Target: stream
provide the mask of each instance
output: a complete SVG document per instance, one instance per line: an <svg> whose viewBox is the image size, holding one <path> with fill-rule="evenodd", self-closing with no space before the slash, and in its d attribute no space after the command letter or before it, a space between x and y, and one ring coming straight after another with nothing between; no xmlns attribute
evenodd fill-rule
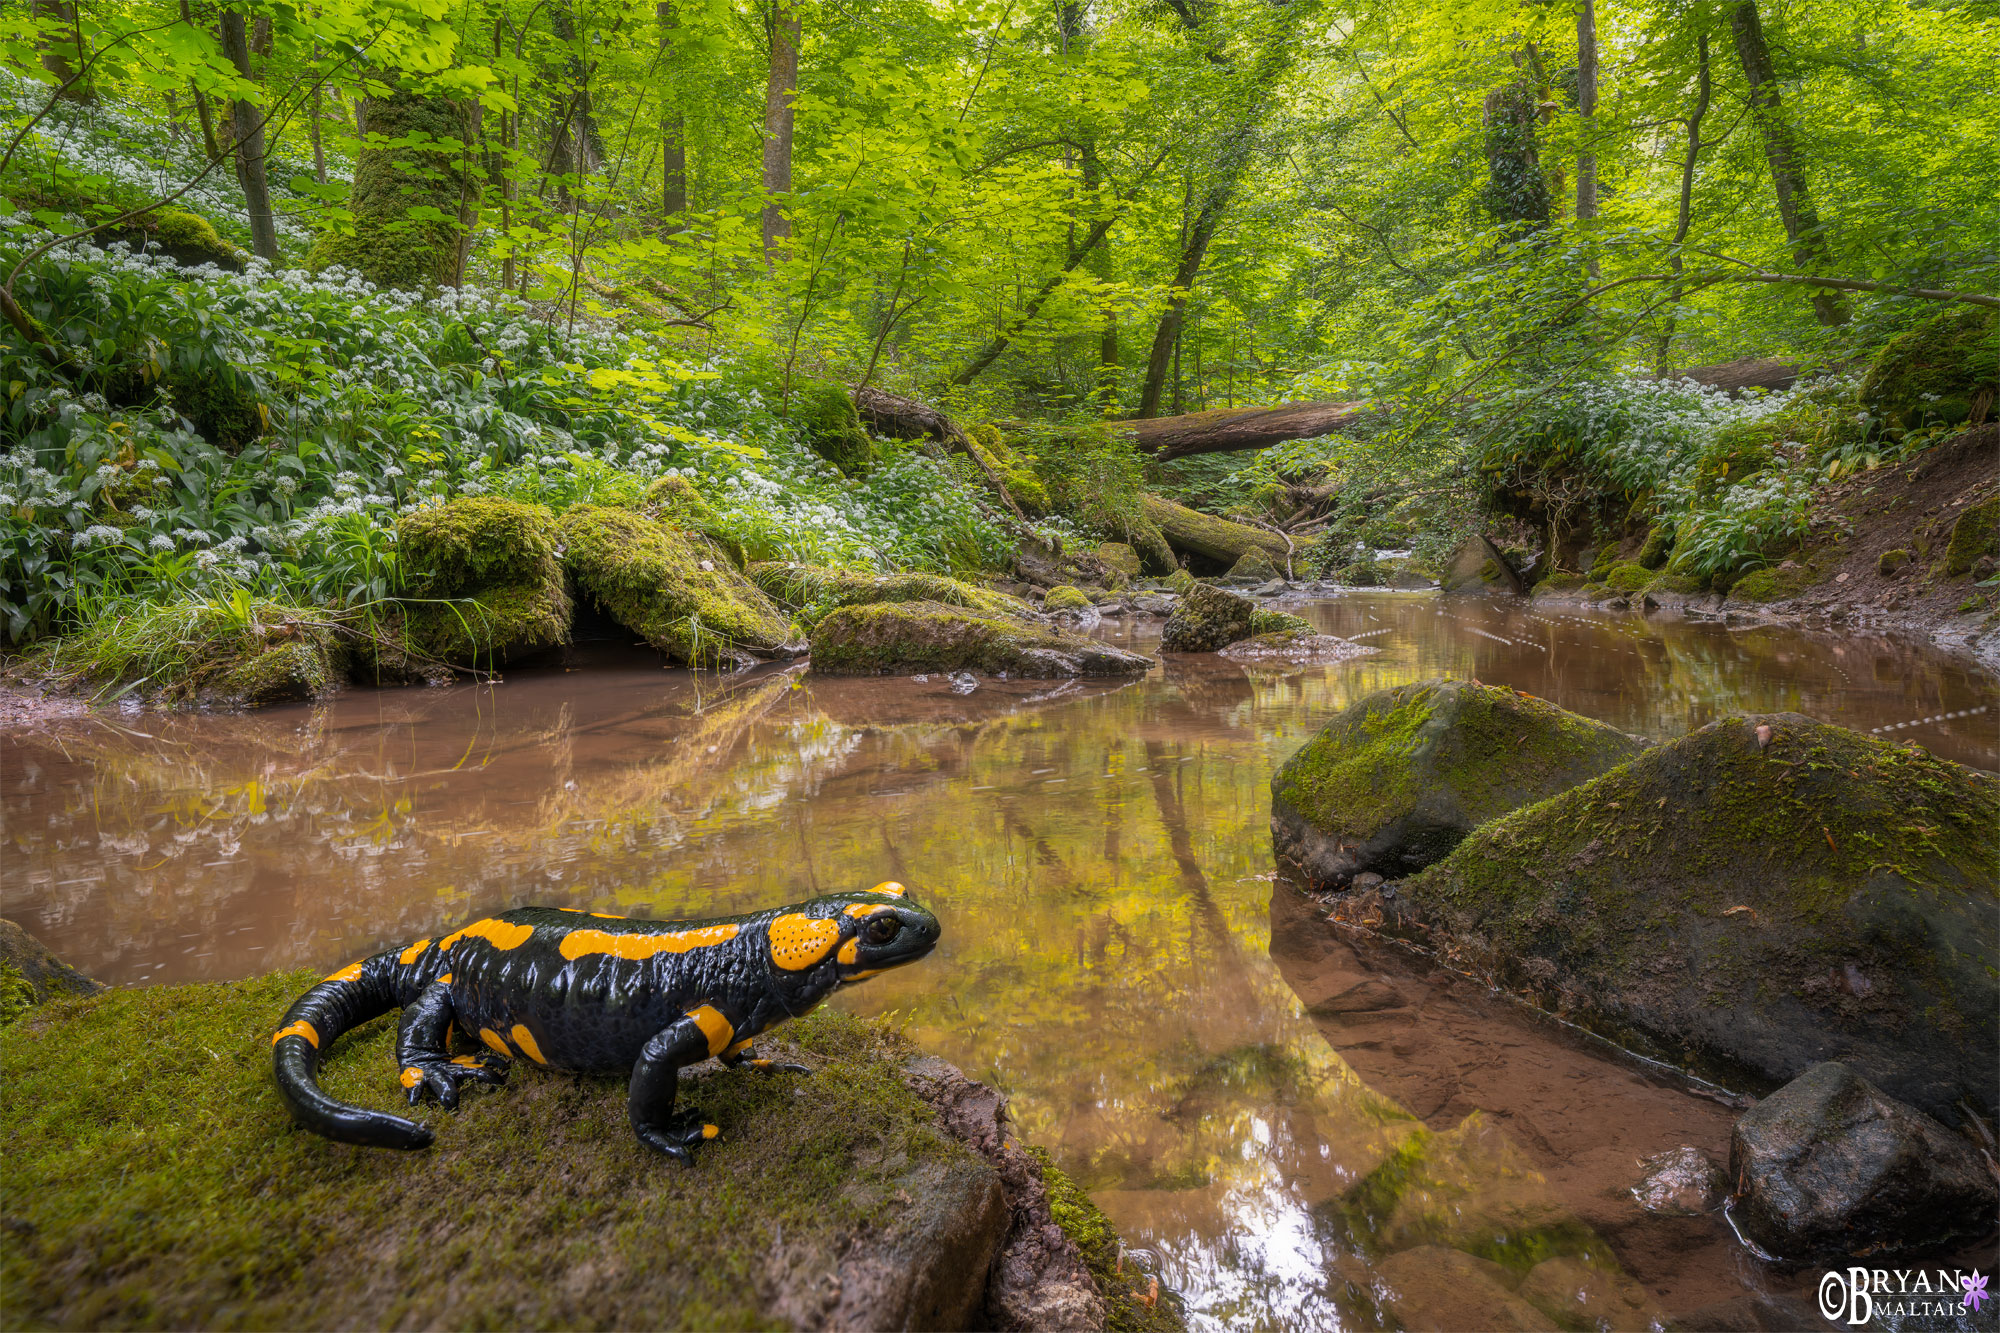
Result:
<svg viewBox="0 0 2000 1333"><path fill-rule="evenodd" d="M619 645L590 645L496 685L349 693L329 703L231 715L116 714L0 737L1 910L85 972L112 984L181 983L340 963L507 907L536 903L663 918L731 913L895 878L940 914L946 935L931 959L841 996L1010 1095L1019 1129L1087 1187L1200 1329L1384 1327L1382 1264L1413 1245L1450 1242L1451 1216L1567 1238L1570 1254L1623 1267L1664 1317L1806 1282L1769 1272L1735 1244L1722 1217L1653 1218L1629 1198L1640 1157L1689 1143L1725 1161L1733 1110L1663 1074L1545 1026L1463 978L1429 973L1413 958L1336 939L1311 919L1316 905L1274 878L1268 827L1270 773L1331 714L1368 691L1441 674L1514 686L1632 732L1668 739L1728 712L1791 710L2000 769L2000 683L1971 665L1892 638L1443 599L1431 594L1351 593L1289 607L1380 652L1336 666L1248 668L1210 657L1170 661L1135 683L982 681L967 694L949 678L817 679L794 667L701 678ZM1426 1181L1384 1208L1365 1182L1417 1133L1435 1136ZM1160 621L1109 621L1100 635L1156 654ZM1322 1003L1372 981L1368 1007Z"/></svg>

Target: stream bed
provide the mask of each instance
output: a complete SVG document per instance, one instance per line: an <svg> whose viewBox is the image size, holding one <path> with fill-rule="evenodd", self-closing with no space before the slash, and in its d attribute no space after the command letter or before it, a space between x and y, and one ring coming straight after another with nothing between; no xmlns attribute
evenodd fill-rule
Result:
<svg viewBox="0 0 2000 1333"><path fill-rule="evenodd" d="M1468 1217L1630 1274L1660 1317L1807 1288L1745 1254L1720 1216L1654 1218L1630 1199L1638 1158L1689 1143L1724 1161L1734 1111L1673 1079L1552 1029L1465 980L1326 931L1316 905L1274 877L1268 829L1270 773L1331 714L1368 691L1441 674L1514 686L1638 734L1668 739L1728 712L1793 710L2000 769L2000 682L1969 664L1886 637L1445 600L1429 594L1355 593L1287 607L1380 651L1337 666L1248 668L1210 657L1171 660L1133 684L983 681L966 694L949 677L828 680L778 666L729 679L663 670L651 654L596 644L496 685L373 692L245 715L113 714L0 737L1 911L95 978L130 985L230 979L288 967L325 968L528 902L664 918L713 915L900 879L944 919L944 941L929 961L844 994L841 1004L894 1017L916 1042L1008 1092L1021 1132L1085 1184L1201 1329L1383 1327L1385 1291L1421 1278L1421 1257ZM1417 1136L1429 1136L1424 1179L1389 1193L1381 1181ZM1100 634L1156 653L1159 621L1109 621ZM1334 1003L1369 982L1367 1006Z"/></svg>

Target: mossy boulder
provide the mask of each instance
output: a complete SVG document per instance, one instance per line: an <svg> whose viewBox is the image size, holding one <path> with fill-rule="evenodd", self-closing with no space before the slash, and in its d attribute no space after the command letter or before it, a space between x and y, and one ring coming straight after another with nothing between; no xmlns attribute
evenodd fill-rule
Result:
<svg viewBox="0 0 2000 1333"><path fill-rule="evenodd" d="M1282 634L1311 634L1316 632L1310 622L1300 616L1263 607L1254 607L1251 614L1250 627L1252 637Z"/></svg>
<svg viewBox="0 0 2000 1333"><path fill-rule="evenodd" d="M1878 423L1912 430L1927 425L1957 425L1974 416L1991 415L1996 384L2000 384L2000 313L1991 309L1958 305L1891 340L1879 351L1857 391L1861 402Z"/></svg>
<svg viewBox="0 0 2000 1333"><path fill-rule="evenodd" d="M618 622L679 662L705 667L741 666L769 658L796 656L801 649L790 641L788 619L712 542L627 509L582 505L563 514L559 530L564 549L562 559L580 591Z"/></svg>
<svg viewBox="0 0 2000 1333"><path fill-rule="evenodd" d="M824 566L779 562L758 562L749 567L749 575L759 588L779 603L796 610L813 612L806 620L838 607L883 603L924 601L971 609L988 615L1030 617L1034 611L1020 599L941 575L914 573L876 575Z"/></svg>
<svg viewBox="0 0 2000 1333"><path fill-rule="evenodd" d="M846 386L830 381L808 380L793 384L791 404L785 415L796 426L812 450L847 476L859 476L873 466L877 456L874 442L862 424Z"/></svg>
<svg viewBox="0 0 2000 1333"><path fill-rule="evenodd" d="M1272 780L1272 832L1275 852L1316 887L1343 887L1364 870L1395 878L1442 859L1480 824L1598 776L1642 752L1642 741L1527 694L1468 681L1432 680L1373 693L1344 709L1285 763Z"/></svg>
<svg viewBox="0 0 2000 1333"><path fill-rule="evenodd" d="M320 234L306 261L314 272L336 265L352 269L378 287L428 292L458 282L461 246L478 188L478 156L466 149L477 137L470 102L404 89L365 99L361 113L367 143L356 156L348 205L353 217L352 231L330 230Z"/></svg>
<svg viewBox="0 0 2000 1333"><path fill-rule="evenodd" d="M246 269L248 257L241 249L222 238L208 220L184 209L163 207L141 215L105 237L105 241L123 240L136 251L152 245L179 264L191 268L211 263L224 271L241 273Z"/></svg>
<svg viewBox="0 0 2000 1333"><path fill-rule="evenodd" d="M1137 675L1149 670L1152 660L1071 632L1046 629L1011 618L929 601L901 601L842 606L824 617L811 634L812 669L827 674L910 674L968 670L1027 677L1108 676Z"/></svg>
<svg viewBox="0 0 2000 1333"><path fill-rule="evenodd" d="M1606 586L1618 592L1631 593L1643 590L1653 581L1654 574L1640 562L1616 563L1608 570L1603 580Z"/></svg>
<svg viewBox="0 0 2000 1333"><path fill-rule="evenodd" d="M2000 496L1995 496L1966 509L1954 523L1944 556L1945 573L1952 577L1968 573L1982 556L2000 556Z"/></svg>
<svg viewBox="0 0 2000 1333"><path fill-rule="evenodd" d="M1822 1060L1838 1059L1896 1097L1951 1120L1962 1097L1991 1117L2000 1102L2000 976L2000 898L1993 831L2000 826L2000 780L1929 754L1788 713L1723 719L1556 796L1480 827L1443 861L1403 883L1387 928L1416 931L1454 962L1617 1041L1731 1083L1773 1088Z"/></svg>
<svg viewBox="0 0 2000 1333"><path fill-rule="evenodd" d="M1253 548L1239 557L1229 569L1228 574L1230 578L1248 578L1266 581L1283 577L1282 573L1272 561L1269 554L1260 548Z"/></svg>
<svg viewBox="0 0 2000 1333"><path fill-rule="evenodd" d="M1042 605L1044 610L1050 612L1087 610L1092 608L1093 604L1088 596L1080 589L1065 585L1059 585L1047 591Z"/></svg>
<svg viewBox="0 0 2000 1333"><path fill-rule="evenodd" d="M1164 627L1161 644L1163 652L1213 652L1257 633L1253 623L1258 608L1248 599L1209 585L1194 584L1182 597Z"/></svg>
<svg viewBox="0 0 2000 1333"><path fill-rule="evenodd" d="M1097 557L1128 580L1139 577L1144 570L1138 551L1131 544L1119 542L1103 542L1096 549Z"/></svg>
<svg viewBox="0 0 2000 1333"><path fill-rule="evenodd" d="M421 508L398 519L397 544L406 581L406 596L379 616L372 666L390 675L418 674L424 661L484 667L567 641L572 608L562 564L555 552L560 529L548 507L492 496L479 495Z"/></svg>
<svg viewBox="0 0 2000 1333"><path fill-rule="evenodd" d="M53 999L92 995L106 988L69 965L14 922L0 918L0 1027L16 1020L34 1006Z"/></svg>
<svg viewBox="0 0 2000 1333"><path fill-rule="evenodd" d="M1674 539L1673 530L1663 525L1655 525L1649 529L1637 558L1637 563L1647 570L1657 570L1663 568L1670 557Z"/></svg>
<svg viewBox="0 0 2000 1333"><path fill-rule="evenodd" d="M345 626L325 610L239 596L230 600L190 601L148 606L102 619L76 634L37 649L24 662L27 673L71 689L87 684L101 692L123 685L166 703L245 707L318 698L339 689L352 642Z"/></svg>
<svg viewBox="0 0 2000 1333"><path fill-rule="evenodd" d="M7 1244L0 1253L10 1324L32 1327L402 1327L964 1327L977 1318L987 1275L1009 1224L1009 1203L995 1169L912 1086L913 1050L883 1029L826 1009L781 1028L779 1051L816 1069L808 1080L704 1067L683 1077L683 1091L722 1131L689 1171L638 1146L626 1121L626 1079L560 1074L517 1063L506 1088L468 1099L455 1116L422 1112L440 1131L434 1147L408 1154L337 1145L293 1125L270 1086L270 1033L280 1014L317 977L299 972L228 984L129 988L43 1005L0 1032L0 1132L8 1143ZM394 1075L395 1018L368 1023L332 1050L321 1080L335 1097L408 1115Z"/></svg>
<svg viewBox="0 0 2000 1333"><path fill-rule="evenodd" d="M1797 596L1813 583L1816 577L1814 571L1806 565L1796 564L1789 567L1766 567L1742 574L1730 584L1728 591L1731 598L1747 602L1764 603L1788 600Z"/></svg>

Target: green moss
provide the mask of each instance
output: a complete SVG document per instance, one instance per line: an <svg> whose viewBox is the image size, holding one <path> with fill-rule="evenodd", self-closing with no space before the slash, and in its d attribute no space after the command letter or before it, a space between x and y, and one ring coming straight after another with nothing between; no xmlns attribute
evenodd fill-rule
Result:
<svg viewBox="0 0 2000 1333"><path fill-rule="evenodd" d="M1060 585L1049 590L1044 599L1043 610L1048 611L1081 610L1092 606L1090 598L1079 589L1066 585Z"/></svg>
<svg viewBox="0 0 2000 1333"><path fill-rule="evenodd" d="M1955 577L1969 572L1980 557L1988 555L2000 556L2000 496L1995 496L1966 509L1954 523L1944 557L1946 576Z"/></svg>
<svg viewBox="0 0 2000 1333"><path fill-rule="evenodd" d="M1294 614L1276 611L1260 607L1252 610L1250 618L1250 628L1253 636L1284 633L1317 633L1310 622Z"/></svg>
<svg viewBox="0 0 2000 1333"><path fill-rule="evenodd" d="M1248 599L1209 585L1196 585L1184 595L1170 616L1162 632L1161 649L1171 653L1206 653L1215 652L1253 634L1252 623L1257 608Z"/></svg>
<svg viewBox="0 0 2000 1333"><path fill-rule="evenodd" d="M1688 575L1666 572L1662 572L1655 577L1648 586L1648 591L1664 592L1688 595L1694 595L1704 590L1705 584L1701 579Z"/></svg>
<svg viewBox="0 0 2000 1333"><path fill-rule="evenodd" d="M510 659L568 642L573 606L558 567L554 578L541 582L497 585L428 601L405 599L382 609L376 617L374 635L358 658L356 677L365 681L429 678L431 664L448 663L488 670Z"/></svg>
<svg viewBox="0 0 2000 1333"><path fill-rule="evenodd" d="M864 474L876 460L876 447L861 422L846 386L828 381L809 380L793 384L791 405L785 415L798 427L812 450L849 477Z"/></svg>
<svg viewBox="0 0 2000 1333"><path fill-rule="evenodd" d="M699 666L735 664L785 650L788 639L788 623L759 588L735 568L718 549L699 536L677 530L632 511L613 507L581 506L566 513L560 523L564 563L580 589L619 622L677 660Z"/></svg>
<svg viewBox="0 0 2000 1333"><path fill-rule="evenodd" d="M1884 550L1877 559L1877 572L1884 577L1892 577L1909 564L1911 560L1910 552L1903 549Z"/></svg>
<svg viewBox="0 0 2000 1333"><path fill-rule="evenodd" d="M1143 566L1137 550L1129 544L1116 542L1105 542L1098 546L1095 553L1101 561L1128 580L1137 577L1142 573Z"/></svg>
<svg viewBox="0 0 2000 1333"><path fill-rule="evenodd" d="M39 1001L34 986L22 972L10 961L0 960L0 1028L11 1024L28 1012Z"/></svg>
<svg viewBox="0 0 2000 1333"><path fill-rule="evenodd" d="M364 127L371 143L357 154L348 206L353 216L353 232L325 231L314 244L306 263L315 272L337 264L358 271L367 281L385 287L427 292L457 282L464 214L478 186L471 169L478 161L460 146L475 139L468 103L398 90L384 97L369 97L363 104Z"/></svg>
<svg viewBox="0 0 2000 1333"><path fill-rule="evenodd" d="M494 496L461 498L419 509L398 519L397 546L406 578L415 592L432 596L455 596L488 586L546 582L561 575L555 553L557 534L555 515L547 507Z"/></svg>
<svg viewBox="0 0 2000 1333"><path fill-rule="evenodd" d="M1956 424L1972 411L1974 399L1985 404L1990 413L1995 383L2000 381L2000 315L1993 309L1957 305L1888 342L1877 354L1860 386L1857 396L1878 422L1911 430L1927 424Z"/></svg>
<svg viewBox="0 0 2000 1333"><path fill-rule="evenodd" d="M469 1098L458 1114L420 1113L439 1128L438 1144L418 1154L338 1146L292 1125L270 1085L269 1034L290 1001L317 978L300 972L220 985L115 989L91 1000L49 1002L0 1032L0 1131L8 1145L8 1243L0 1253L10 1324L34 1327L319 1327L330 1319L357 1326L566 1327L766 1328L787 1326L785 1295L803 1309L849 1246L904 1246L943 1181L979 1179L989 1170L946 1133L900 1075L910 1050L880 1029L827 1009L786 1025L776 1036L818 1071L807 1079L708 1069L683 1081L684 1096L722 1130L688 1171L638 1147L625 1120L625 1079L557 1074L517 1063L507 1088ZM322 1081L337 1098L407 1114L394 1072L394 1017L365 1026L332 1049Z"/></svg>
<svg viewBox="0 0 2000 1333"><path fill-rule="evenodd" d="M1610 567L1603 580L1606 586L1615 591L1628 593L1637 592L1647 587L1654 579L1654 574L1641 563L1618 563Z"/></svg>
<svg viewBox="0 0 2000 1333"><path fill-rule="evenodd" d="M1281 577L1281 573L1267 552L1259 548L1254 548L1241 555L1228 571L1231 577L1267 580Z"/></svg>
<svg viewBox="0 0 2000 1333"><path fill-rule="evenodd" d="M896 602L843 606L822 618L811 637L813 670L833 674L907 674L973 670L1038 678L1083 675L1137 675L1151 667L1150 660L1075 634L1046 630L1017 620L933 602Z"/></svg>
<svg viewBox="0 0 2000 1333"><path fill-rule="evenodd" d="M1761 603L1788 600L1796 596L1815 581L1815 573L1808 565L1800 564L1790 568L1768 567L1743 574L1734 581L1729 590L1730 596L1742 600Z"/></svg>
<svg viewBox="0 0 2000 1333"><path fill-rule="evenodd" d="M1674 537L1672 530L1664 525L1655 525L1649 530L1637 559L1639 564L1647 570L1658 570L1665 565L1670 555Z"/></svg>
<svg viewBox="0 0 2000 1333"><path fill-rule="evenodd" d="M1170 1293L1155 1299L1152 1286L1135 1267L1130 1269L1123 1263L1122 1244L1113 1225L1082 1188L1056 1166L1048 1153L1037 1146L1025 1149L1039 1166L1052 1219L1077 1248L1106 1301L1108 1333L1178 1333L1186 1326Z"/></svg>
<svg viewBox="0 0 2000 1333"><path fill-rule="evenodd" d="M337 686L348 660L350 636L339 618L325 610L253 599L244 591L229 599L138 606L100 618L87 629L39 649L25 661L28 672L66 689L89 688L100 694L138 690L162 702L249 706L320 697Z"/></svg>
<svg viewBox="0 0 2000 1333"><path fill-rule="evenodd" d="M1165 577L1165 586L1174 593L1184 596L1200 585L1191 573L1185 569L1177 568Z"/></svg>
<svg viewBox="0 0 2000 1333"><path fill-rule="evenodd" d="M1434 680L1377 692L1347 707L1284 763L1273 781L1273 803L1290 808L1325 835L1365 842L1393 823L1447 799L1455 810L1436 809L1437 818L1468 829L1556 790L1575 785L1632 756L1640 747L1631 737L1533 696L1467 681Z"/></svg>
<svg viewBox="0 0 2000 1333"><path fill-rule="evenodd" d="M991 615L1015 617L1029 615L1032 609L1019 599L941 575L914 573L875 575L821 566L771 562L751 565L749 575L759 588L780 604L799 610L801 620L810 624L829 611L839 607L879 603L922 601L967 608Z"/></svg>
<svg viewBox="0 0 2000 1333"><path fill-rule="evenodd" d="M1581 575L1565 572L1551 572L1536 585L1536 591L1560 592L1580 589L1585 581Z"/></svg>

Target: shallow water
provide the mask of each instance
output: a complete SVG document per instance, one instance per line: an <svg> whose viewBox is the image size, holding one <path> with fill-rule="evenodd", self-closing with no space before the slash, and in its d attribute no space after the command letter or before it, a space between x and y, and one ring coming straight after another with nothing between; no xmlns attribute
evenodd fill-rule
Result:
<svg viewBox="0 0 2000 1333"><path fill-rule="evenodd" d="M1210 657L1171 662L1129 686L989 681L961 696L947 679L822 680L779 668L727 681L662 670L650 656L602 647L489 687L353 693L329 704L231 716L126 716L0 739L1 910L93 976L127 984L231 978L289 966L324 967L528 901L666 918L732 912L897 878L938 909L947 931L937 955L853 992L854 1008L897 1014L915 1040L1010 1093L1022 1131L1085 1182L1203 1327L1379 1327L1385 1256L1424 1242L1468 1244L1448 1219L1470 1217L1525 1244L1624 1266L1660 1313L1679 1314L1764 1286L1792 1290L1734 1247L1720 1218L1649 1219L1626 1196L1637 1157L1687 1142L1726 1155L1729 1111L1548 1030L1472 987L1322 934L1306 901L1273 880L1267 821L1270 771L1331 713L1368 690L1440 674L1513 685L1635 732L1670 737L1728 711L1791 709L2000 768L2000 685L1973 667L1890 640L1633 617L1598 617L1404 594L1354 594L1302 608L1319 625L1382 650L1336 667L1246 669ZM1301 1005L1375 977L1399 1003L1315 1021ZM1415 1144L1428 1174L1392 1196L1378 1167ZM1159 622L1111 623L1102 633L1151 651Z"/></svg>

